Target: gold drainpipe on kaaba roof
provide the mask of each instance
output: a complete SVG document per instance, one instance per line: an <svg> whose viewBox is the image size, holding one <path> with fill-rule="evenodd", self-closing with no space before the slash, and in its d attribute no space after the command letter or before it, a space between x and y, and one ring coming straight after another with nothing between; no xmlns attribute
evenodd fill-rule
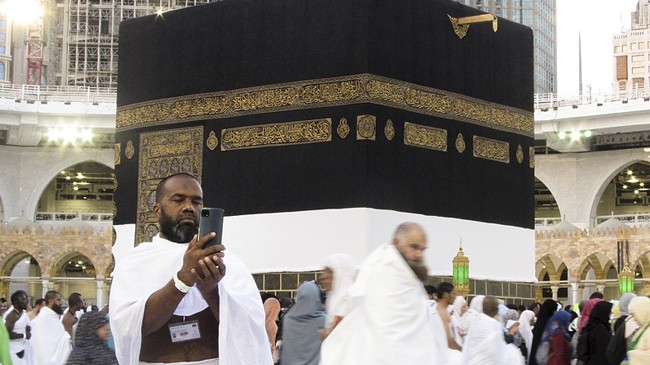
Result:
<svg viewBox="0 0 650 365"><path fill-rule="evenodd" d="M498 28L498 18L492 14L483 14L479 15L456 18L448 14L454 33L461 39L465 37L471 24L481 23L486 22L492 22L492 27L494 32L497 32Z"/></svg>

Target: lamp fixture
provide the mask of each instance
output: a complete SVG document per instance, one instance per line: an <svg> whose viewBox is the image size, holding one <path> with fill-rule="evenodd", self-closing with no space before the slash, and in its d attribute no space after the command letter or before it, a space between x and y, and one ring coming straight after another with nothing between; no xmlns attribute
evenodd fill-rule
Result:
<svg viewBox="0 0 650 365"><path fill-rule="evenodd" d="M591 130L586 130L582 131L578 130L574 130L572 131L559 131L557 134L558 138L563 140L567 138L568 137L570 137L572 141L577 141L581 139L582 137L586 138L590 138L593 134Z"/></svg>
<svg viewBox="0 0 650 365"><path fill-rule="evenodd" d="M460 295L467 295L469 292L469 258L464 254L462 246L462 240L461 238L459 249L456 256L452 259L453 272L452 279L456 292Z"/></svg>
<svg viewBox="0 0 650 365"><path fill-rule="evenodd" d="M50 143L60 143L65 145L69 144L71 145L87 143L91 142L94 136L92 130L87 128L66 127L64 128L49 128L47 134L47 138Z"/></svg>
<svg viewBox="0 0 650 365"><path fill-rule="evenodd" d="M574 141L576 141L580 139L581 135L579 131L575 131L571 132L571 139Z"/></svg>
<svg viewBox="0 0 650 365"><path fill-rule="evenodd" d="M5 0L0 9L0 11L6 14L11 21L16 23L26 25L38 23L41 21L44 14L43 6L39 4L36 0Z"/></svg>
<svg viewBox="0 0 650 365"><path fill-rule="evenodd" d="M621 295L627 293L634 292L634 275L629 267L628 262L625 262L624 267L619 274L619 290Z"/></svg>

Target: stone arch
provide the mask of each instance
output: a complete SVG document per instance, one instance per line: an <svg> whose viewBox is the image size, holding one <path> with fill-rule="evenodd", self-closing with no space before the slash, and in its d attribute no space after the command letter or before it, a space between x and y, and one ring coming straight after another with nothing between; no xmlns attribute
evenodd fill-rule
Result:
<svg viewBox="0 0 650 365"><path fill-rule="evenodd" d="M112 192L115 185L115 178L114 169L91 160L87 160L80 163L68 166L53 177L42 191L38 201L38 213L35 219L59 220L63 219L68 220L67 224L75 226L81 230L86 230L92 227L88 222L81 222L80 220L94 221L96 223L106 223L106 217L101 214L87 215L82 218L82 213L111 213L114 208ZM51 214L55 212L63 212L66 214Z"/></svg>
<svg viewBox="0 0 650 365"><path fill-rule="evenodd" d="M606 173L598 186L598 189L592 193L593 195L588 197L591 203L589 207L589 215L594 221L597 214L597 210L600 200L600 199L611 180L624 168L636 163L647 162L635 156L623 156L624 158L616 162L616 164L612 165L603 164L601 172Z"/></svg>
<svg viewBox="0 0 650 365"><path fill-rule="evenodd" d="M590 268L593 269L596 276L596 279L601 280L605 279L607 273L606 268L608 269L611 262L609 258L601 253L593 253L584 259L578 268L577 272L577 276L580 280L584 280Z"/></svg>
<svg viewBox="0 0 650 365"><path fill-rule="evenodd" d="M84 250L78 250L74 251L70 251L58 257L52 265L53 283L64 296L64 297L72 293L80 293L86 305L93 303L97 303L97 288L96 283L97 273L94 261L94 257ZM90 265L83 268L82 265Z"/></svg>
<svg viewBox="0 0 650 365"><path fill-rule="evenodd" d="M36 255L25 250L14 250L0 256L0 276L11 276L12 271L14 268L20 261L30 257L35 260ZM42 263L38 263L38 261L36 261L42 274L43 270Z"/></svg>
<svg viewBox="0 0 650 365"><path fill-rule="evenodd" d="M558 205L558 209L560 213L561 218L562 216L563 208L562 206L563 202L562 202L556 198L555 199L556 195L554 192L555 188L556 187L552 184L553 179L552 176L545 176L543 172L539 169L535 169L535 178L537 178L541 182L548 188L555 200ZM548 181L552 183L551 184L550 185L546 182Z"/></svg>
<svg viewBox="0 0 650 365"><path fill-rule="evenodd" d="M114 270L115 266L115 259L113 255L111 255L111 259L109 264L107 265L105 271L104 269L104 273L103 277L106 278L110 278L113 276L111 275Z"/></svg>
<svg viewBox="0 0 650 365"><path fill-rule="evenodd" d="M613 262L614 261L608 260L603 267L603 273L605 276L605 278L607 278L607 274L613 269L614 271L618 272L618 268L616 266Z"/></svg>
<svg viewBox="0 0 650 365"><path fill-rule="evenodd" d="M34 175L34 180L32 184L31 192L25 207L25 217L34 217L39 199L53 178L61 171L67 168L83 162L95 162L108 167L114 170L114 155L91 150L87 151L83 154L72 153L59 156L55 159L48 159L48 164L40 170L39 174Z"/></svg>
<svg viewBox="0 0 650 365"><path fill-rule="evenodd" d="M61 255L53 260L53 263L50 268L50 276L55 277L62 275L58 275L63 271L70 260L76 257L81 256L85 258L92 264L93 268L96 267L93 261L94 258L91 253L84 251L87 251L82 249L80 250L70 251ZM96 274L91 276L96 278Z"/></svg>
<svg viewBox="0 0 650 365"><path fill-rule="evenodd" d="M552 254L546 254L539 259L536 263L536 278L542 282L544 275L548 273L550 281L559 281L562 272L567 266L562 259Z"/></svg>
<svg viewBox="0 0 650 365"><path fill-rule="evenodd" d="M557 270L558 276L560 279L558 280L568 280L568 266L565 264L567 263L562 262L560 266L559 266ZM561 277L563 273L566 269L567 273L567 277L566 279L562 279Z"/></svg>
<svg viewBox="0 0 650 365"><path fill-rule="evenodd" d="M641 254L637 259L632 262L633 266L633 267L630 268L634 271L636 271L636 269L640 267L641 269L641 276L644 278L650 276L650 251L646 251Z"/></svg>
<svg viewBox="0 0 650 365"><path fill-rule="evenodd" d="M9 277L9 279L0 281L0 296L8 296L17 290L25 290L30 297L41 297L42 293L42 286L39 279L41 277L43 269L43 264L37 261L35 255L25 250L15 249L3 255L0 259L0 276ZM29 260L26 265L21 268L18 273L14 272L25 258ZM20 277L16 279L15 274Z"/></svg>
<svg viewBox="0 0 650 365"><path fill-rule="evenodd" d="M3 180L5 179L0 179L0 223L7 222L9 217L8 215L7 217L7 209L10 203L6 198L11 196L6 189L5 183Z"/></svg>

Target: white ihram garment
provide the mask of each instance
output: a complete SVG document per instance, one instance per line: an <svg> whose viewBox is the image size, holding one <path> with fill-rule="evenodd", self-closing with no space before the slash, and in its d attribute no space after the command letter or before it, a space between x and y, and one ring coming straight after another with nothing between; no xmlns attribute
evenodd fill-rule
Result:
<svg viewBox="0 0 650 365"><path fill-rule="evenodd" d="M146 302L150 295L164 286L182 266L183 256L187 248L187 244L179 244L160 238L157 234L151 242L142 243L132 250L116 264L110 299L110 321L116 349L116 355L121 365L135 365L139 363L142 324ZM225 252L226 276L218 283L220 320L219 325L219 365L272 365L271 354L264 325L265 317L258 289L250 273L241 260L229 252ZM194 285L184 297L174 312L177 316L191 316L209 307L203 297Z"/></svg>
<svg viewBox="0 0 650 365"><path fill-rule="evenodd" d="M434 337L428 321L427 304L428 298L422 282L418 279L394 245L390 244L377 248L361 265L357 279L350 289L349 297L354 307L350 312L323 342L321 350L321 365L357 365L361 364L384 365L424 365L437 363L437 353L434 343Z"/></svg>
<svg viewBox="0 0 650 365"><path fill-rule="evenodd" d="M47 306L45 306L40 311L38 315L31 321L31 344L33 356L33 363L39 365L64 365L72 349L69 333L65 330L63 325L60 320L60 316Z"/></svg>

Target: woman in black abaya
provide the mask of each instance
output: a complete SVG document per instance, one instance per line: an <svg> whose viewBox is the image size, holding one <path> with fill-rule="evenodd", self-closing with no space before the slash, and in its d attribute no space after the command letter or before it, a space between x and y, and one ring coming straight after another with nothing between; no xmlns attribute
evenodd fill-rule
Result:
<svg viewBox="0 0 650 365"><path fill-rule="evenodd" d="M529 360L528 365L538 365L535 357L537 349L542 338L548 321L553 315L557 310L558 305L556 301L549 299L543 303L541 307L534 327L532 331L533 335L533 339L532 344L530 348L530 356Z"/></svg>

